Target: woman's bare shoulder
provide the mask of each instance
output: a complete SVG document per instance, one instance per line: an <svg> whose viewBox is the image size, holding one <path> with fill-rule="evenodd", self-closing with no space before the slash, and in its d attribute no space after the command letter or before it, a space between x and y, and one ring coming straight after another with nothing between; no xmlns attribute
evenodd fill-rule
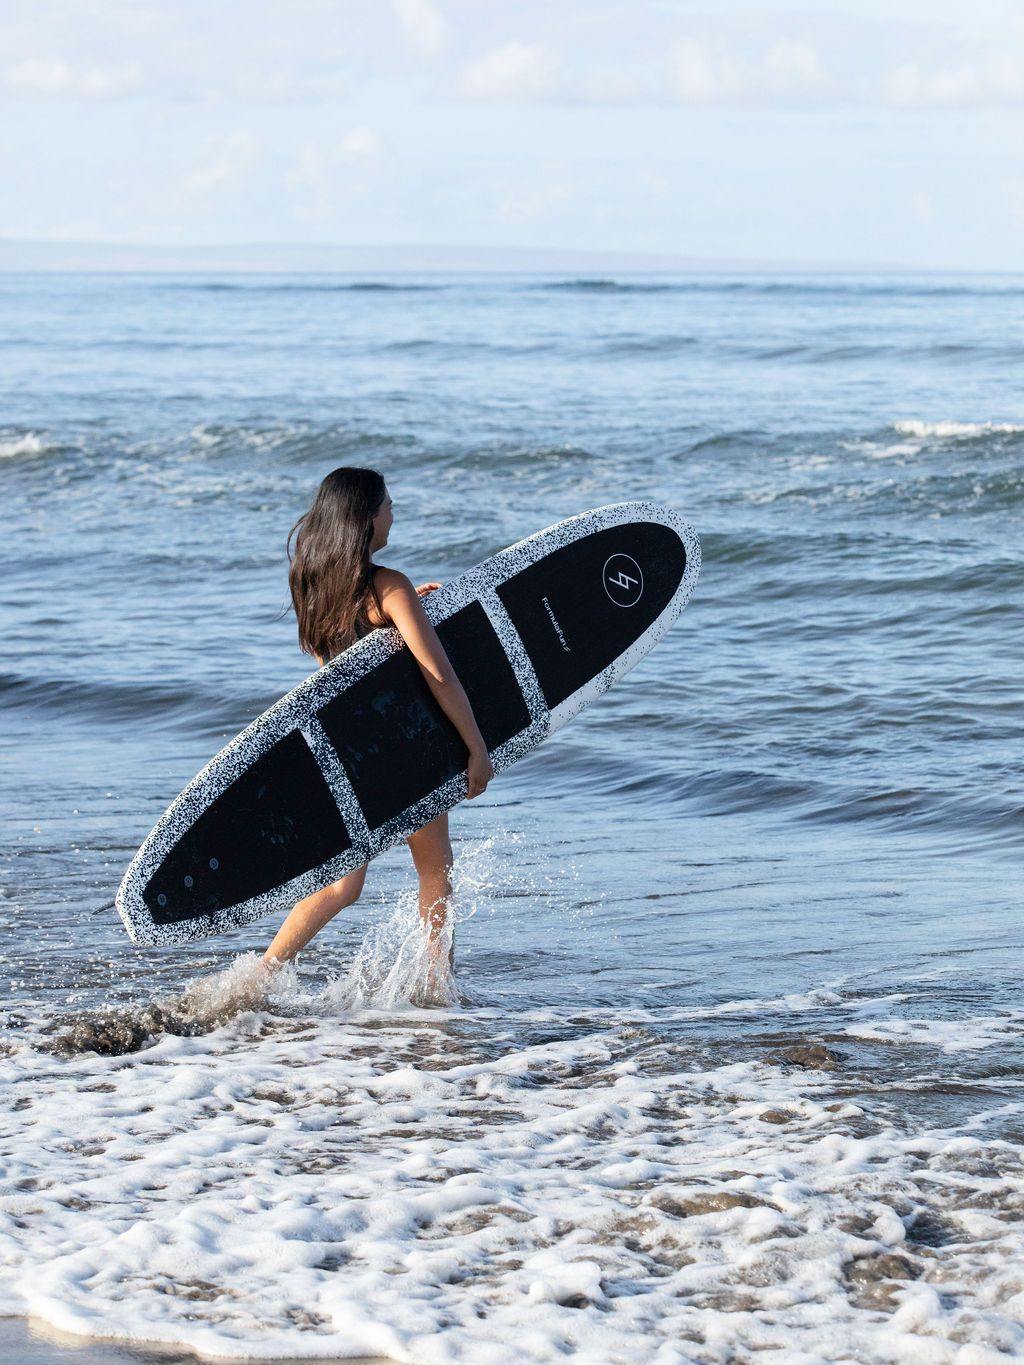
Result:
<svg viewBox="0 0 1024 1365"><path fill-rule="evenodd" d="M407 589L413 587L410 579L404 574L399 571L383 566L375 566L374 573L374 584L382 594L398 589Z"/></svg>

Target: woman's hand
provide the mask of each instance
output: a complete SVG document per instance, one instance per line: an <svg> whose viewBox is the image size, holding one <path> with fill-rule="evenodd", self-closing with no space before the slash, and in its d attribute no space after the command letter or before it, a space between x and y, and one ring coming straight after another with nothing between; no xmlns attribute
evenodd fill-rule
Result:
<svg viewBox="0 0 1024 1365"><path fill-rule="evenodd" d="M489 781L494 775L494 769L486 749L471 751L467 769L467 798L470 799L483 793Z"/></svg>
<svg viewBox="0 0 1024 1365"><path fill-rule="evenodd" d="M417 594L422 598L432 591L438 589L442 586L440 582L429 582L416 587Z"/></svg>

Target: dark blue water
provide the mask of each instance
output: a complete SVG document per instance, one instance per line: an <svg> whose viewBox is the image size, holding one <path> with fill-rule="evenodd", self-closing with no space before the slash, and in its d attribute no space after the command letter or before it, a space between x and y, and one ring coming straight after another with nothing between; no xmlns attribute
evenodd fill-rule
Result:
<svg viewBox="0 0 1024 1365"><path fill-rule="evenodd" d="M395 501L395 528L382 560L420 581L452 577L512 541L590 506L648 496L677 506L700 532L705 566L691 605L658 649L587 713L450 817L457 852L486 863L458 943L464 1044L492 1056L500 1017L507 1048L527 1048L552 1019L567 1032L643 1025L661 1046L729 1065L758 1065L780 1040L825 1043L841 1060L830 1081L875 1121L1017 1143L1021 1054L1022 510L1024 506L1024 280L981 276L416 277L11 275L0 277L0 592L4 963L10 1046L27 1056L60 1026L111 1003L129 1017L194 977L267 945L272 921L171 953L132 948L108 903L135 848L182 786L228 739L311 670L287 611L285 536L328 469L345 462L381 469ZM414 883L404 845L372 865L363 902L333 921L300 959L312 1013L343 1010L317 991L343 975Z"/></svg>
<svg viewBox="0 0 1024 1365"><path fill-rule="evenodd" d="M512 540L591 505L641 496L678 505L702 532L706 562L699 592L675 633L620 689L487 795L491 806L524 801L558 837L562 807L606 819L626 842L661 831L671 850L680 819L705 821L702 845L739 822L748 843L852 848L867 858L928 860L941 887L953 868L977 870L990 925L1008 913L1009 859L1019 852L1020 609L1024 338L1024 286L1017 279L806 277L598 280L428 277L404 282L339 277L24 276L0 280L4 325L0 390L3 511L2 687L13 899L74 907L105 899L124 859L179 788L229 736L307 672L286 607L284 536L328 468L353 461L382 469L396 499L396 524L386 558L418 580L455 574ZM83 949L110 926L66 920ZM464 806L453 825L472 830L483 815ZM587 874L598 888L612 872L593 863ZM798 894L814 896L821 882L811 874Z"/></svg>

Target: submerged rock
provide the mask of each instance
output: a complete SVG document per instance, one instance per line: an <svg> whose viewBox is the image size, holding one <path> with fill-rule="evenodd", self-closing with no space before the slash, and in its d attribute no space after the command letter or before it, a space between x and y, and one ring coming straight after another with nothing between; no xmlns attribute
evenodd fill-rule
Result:
<svg viewBox="0 0 1024 1365"><path fill-rule="evenodd" d="M256 953L240 954L227 968L191 982L180 995L135 1006L108 1007L64 1021L51 1046L54 1050L68 1055L86 1051L115 1056L136 1052L164 1035L191 1037L206 1033L228 1022L240 1013L267 1007L270 988L283 982L295 985L295 967L288 963L272 975Z"/></svg>
<svg viewBox="0 0 1024 1365"><path fill-rule="evenodd" d="M768 1057L769 1062L784 1063L814 1070L835 1070L841 1066L841 1058L838 1054L822 1044L814 1043L802 1043L786 1047Z"/></svg>
<svg viewBox="0 0 1024 1365"><path fill-rule="evenodd" d="M69 1055L89 1051L108 1056L117 1056L136 1052L163 1034L191 1036L201 1030L193 1023L154 1004L141 1010L100 1013L73 1018L53 1039L53 1050Z"/></svg>
<svg viewBox="0 0 1024 1365"><path fill-rule="evenodd" d="M885 1280L907 1280L916 1279L921 1273L905 1256L893 1253L881 1253L860 1258L845 1267L846 1278L853 1283L865 1285L872 1284Z"/></svg>
<svg viewBox="0 0 1024 1365"><path fill-rule="evenodd" d="M657 1191L651 1198L650 1203L662 1211L678 1217L690 1217L722 1212L737 1208L749 1209L767 1206L764 1200L742 1191L710 1190L690 1193L666 1191Z"/></svg>

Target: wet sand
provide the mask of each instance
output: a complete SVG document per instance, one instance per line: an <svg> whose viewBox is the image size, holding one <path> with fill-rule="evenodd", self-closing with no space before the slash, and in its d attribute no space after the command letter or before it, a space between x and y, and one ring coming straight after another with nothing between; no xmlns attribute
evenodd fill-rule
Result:
<svg viewBox="0 0 1024 1365"><path fill-rule="evenodd" d="M201 1357L181 1348L155 1344L133 1347L94 1338L84 1338L61 1333L37 1320L20 1318L0 1318L0 1359L16 1365L155 1365L193 1365ZM319 1365L395 1365L385 1357L318 1357ZM274 1365L298 1365L298 1357L288 1361L276 1357ZM260 1365L260 1358L248 1355L237 1359L244 1359L251 1365ZM301 1359L305 1365L310 1357Z"/></svg>

